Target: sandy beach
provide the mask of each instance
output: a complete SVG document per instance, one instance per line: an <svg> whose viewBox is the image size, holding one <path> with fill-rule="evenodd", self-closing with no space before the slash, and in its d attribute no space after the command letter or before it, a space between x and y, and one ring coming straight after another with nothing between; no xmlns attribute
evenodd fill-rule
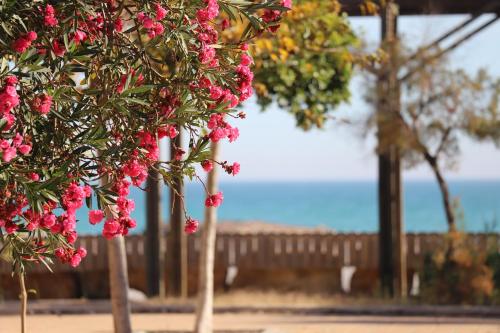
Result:
<svg viewBox="0 0 500 333"><path fill-rule="evenodd" d="M309 316L278 314L217 314L215 318L215 327L218 332L265 333L329 333L333 332L358 333L432 333L436 332L443 333L500 333L500 319L482 319L409 317L329 316ZM36 315L28 317L29 333L112 333L112 320L111 315L102 315ZM152 332L159 333L188 332L193 326L194 315L190 314L136 314L132 316L134 332L139 333L147 333ZM19 318L15 316L0 317L0 333L18 333Z"/></svg>

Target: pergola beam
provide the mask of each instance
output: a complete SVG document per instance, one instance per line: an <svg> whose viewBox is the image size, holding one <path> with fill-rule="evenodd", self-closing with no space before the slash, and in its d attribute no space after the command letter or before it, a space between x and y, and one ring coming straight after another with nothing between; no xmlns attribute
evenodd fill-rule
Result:
<svg viewBox="0 0 500 333"><path fill-rule="evenodd" d="M398 0L396 2L399 8L399 16L410 15L440 15L455 14L488 13L495 13L495 7L488 8L489 5L494 5L498 4L498 0ZM342 10L350 16L365 16L361 9L361 6L366 0L341 0ZM382 3L382 0L374 0L375 3Z"/></svg>
<svg viewBox="0 0 500 333"><path fill-rule="evenodd" d="M484 23L467 34L460 38L449 46L422 60L419 65L407 73L398 80L401 82L403 82L407 80L414 74L423 66L428 63L440 58L456 48L489 26L497 21L500 17L496 15L494 17ZM411 58L416 56L414 54Z"/></svg>

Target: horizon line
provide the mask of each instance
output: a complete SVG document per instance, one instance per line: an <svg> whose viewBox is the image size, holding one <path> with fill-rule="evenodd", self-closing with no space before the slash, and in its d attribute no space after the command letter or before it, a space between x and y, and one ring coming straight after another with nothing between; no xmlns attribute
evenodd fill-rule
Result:
<svg viewBox="0 0 500 333"><path fill-rule="evenodd" d="M223 178L218 182L223 183L239 183L262 182L274 183L291 182L301 183L310 182L314 183L327 182L376 182L379 180L376 178L355 178L315 179L265 179L260 178L252 179L241 179ZM459 181L468 182L500 182L500 177L496 178L450 178L446 180L449 182L455 182ZM402 179L402 182L436 182L436 179L432 178L410 178L406 179Z"/></svg>

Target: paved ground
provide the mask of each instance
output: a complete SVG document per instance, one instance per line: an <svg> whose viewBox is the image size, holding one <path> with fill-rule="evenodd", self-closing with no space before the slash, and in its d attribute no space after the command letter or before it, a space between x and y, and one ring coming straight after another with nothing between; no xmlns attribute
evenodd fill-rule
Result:
<svg viewBox="0 0 500 333"><path fill-rule="evenodd" d="M215 318L215 326L217 330L229 332L261 333L331 333L335 332L348 333L421 333L500 333L500 318L496 319L445 317L408 317L366 316L310 315L276 314L217 314ZM33 315L28 317L28 332L33 333L112 333L112 320L110 315L102 314L92 315ZM185 332L192 328L194 318L193 314L180 314L133 314L133 325L135 332L140 333L152 332L157 333ZM0 333L19 333L19 319L15 316L0 316Z"/></svg>

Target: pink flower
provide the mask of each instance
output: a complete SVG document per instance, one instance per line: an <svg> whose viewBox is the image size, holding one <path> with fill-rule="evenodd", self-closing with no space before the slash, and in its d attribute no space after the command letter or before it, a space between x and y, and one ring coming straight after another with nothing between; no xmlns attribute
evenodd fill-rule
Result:
<svg viewBox="0 0 500 333"><path fill-rule="evenodd" d="M157 22L157 24L156 22L153 28L154 34L153 38L155 36L161 35L164 31L164 27L161 23Z"/></svg>
<svg viewBox="0 0 500 333"><path fill-rule="evenodd" d="M45 26L52 27L57 25L58 23L58 21L55 16L55 11L52 5L50 5L50 4L46 6L44 16L44 22Z"/></svg>
<svg viewBox="0 0 500 333"><path fill-rule="evenodd" d="M3 139L1 140L0 141L0 149L5 150L9 148L11 146L8 140Z"/></svg>
<svg viewBox="0 0 500 333"><path fill-rule="evenodd" d="M79 247L77 251L77 252L80 256L81 258L85 258L87 255L87 250L85 248L81 247Z"/></svg>
<svg viewBox="0 0 500 333"><path fill-rule="evenodd" d="M213 165L212 161L208 160L205 160L201 162L201 165L203 169L207 172L209 172L213 170Z"/></svg>
<svg viewBox="0 0 500 333"><path fill-rule="evenodd" d="M152 29L154 25L154 21L149 17L148 16L144 16L142 23L144 28L148 29Z"/></svg>
<svg viewBox="0 0 500 333"><path fill-rule="evenodd" d="M71 257L70 264L72 267L76 267L80 264L82 259L80 255L77 253L76 253Z"/></svg>
<svg viewBox="0 0 500 333"><path fill-rule="evenodd" d="M216 52L214 48L207 46L203 46L199 54L199 59L202 64L207 64L211 62L214 58L216 54Z"/></svg>
<svg viewBox="0 0 500 333"><path fill-rule="evenodd" d="M120 234L121 232L121 225L114 219L108 219L104 224L103 232L103 236L107 239L110 239Z"/></svg>
<svg viewBox="0 0 500 333"><path fill-rule="evenodd" d="M188 218L185 223L184 231L188 234L192 234L196 232L198 229L199 225L199 221L191 218Z"/></svg>
<svg viewBox="0 0 500 333"><path fill-rule="evenodd" d="M12 140L12 146L17 147L21 145L23 140L23 137L18 133L17 132L15 136Z"/></svg>
<svg viewBox="0 0 500 333"><path fill-rule="evenodd" d="M246 55L245 53L241 55L241 60L240 64L244 66L248 66L253 63L253 59L247 54Z"/></svg>
<svg viewBox="0 0 500 333"><path fill-rule="evenodd" d="M179 148L178 147L175 151L174 158L176 161L180 161L185 153L185 151L183 149Z"/></svg>
<svg viewBox="0 0 500 333"><path fill-rule="evenodd" d="M138 176L143 172L145 167L139 163L136 159L132 159L126 164L122 167L124 174L133 178Z"/></svg>
<svg viewBox="0 0 500 333"><path fill-rule="evenodd" d="M97 224L97 223L101 222L104 217L104 214L102 210L93 210L89 211L89 222L93 225Z"/></svg>
<svg viewBox="0 0 500 333"><path fill-rule="evenodd" d="M292 7L292 0L283 0L281 3L283 7L285 7L289 9L293 8Z"/></svg>
<svg viewBox="0 0 500 333"><path fill-rule="evenodd" d="M25 144L20 145L18 148L17 148L19 152L23 155L28 155L32 148L31 145Z"/></svg>
<svg viewBox="0 0 500 333"><path fill-rule="evenodd" d="M210 98L214 100L218 100L222 95L223 91L222 88L221 88L217 86L212 86L209 88L210 94Z"/></svg>
<svg viewBox="0 0 500 333"><path fill-rule="evenodd" d="M68 211L73 212L75 211L83 205L83 201L85 194L83 188L79 186L73 181L67 188L62 196L62 201L63 205ZM68 222L73 222L71 216L68 216Z"/></svg>
<svg viewBox="0 0 500 333"><path fill-rule="evenodd" d="M114 23L114 30L117 32L122 32L123 28L123 23L121 19L122 18L117 18Z"/></svg>
<svg viewBox="0 0 500 333"><path fill-rule="evenodd" d="M77 238L77 233L73 231L66 231L66 236L65 234L66 239L70 244L74 244Z"/></svg>
<svg viewBox="0 0 500 333"><path fill-rule="evenodd" d="M83 41L86 40L87 36L87 35L84 31L80 30L76 30L76 31L73 37L73 41L78 45L79 44Z"/></svg>
<svg viewBox="0 0 500 333"><path fill-rule="evenodd" d="M11 76L7 76L4 81L5 81L5 84L9 86L12 86L18 83L18 80L16 76L10 75Z"/></svg>
<svg viewBox="0 0 500 333"><path fill-rule="evenodd" d="M250 48L249 47L247 43L243 43L240 47L241 50L246 51Z"/></svg>
<svg viewBox="0 0 500 333"><path fill-rule="evenodd" d="M179 136L179 132L175 126L176 125L169 125L161 127L158 130L158 136L160 139L165 137L167 136L171 139L175 138L178 134Z"/></svg>
<svg viewBox="0 0 500 333"><path fill-rule="evenodd" d="M135 204L133 200L128 199L125 197L119 197L116 203L119 211L127 216L135 209Z"/></svg>
<svg viewBox="0 0 500 333"><path fill-rule="evenodd" d="M220 206L223 200L223 193L219 191L218 193L211 195L207 196L206 200L205 201L205 206L208 207L216 207Z"/></svg>
<svg viewBox="0 0 500 333"><path fill-rule="evenodd" d="M221 29L224 30L230 27L230 21L226 18L224 18L221 23Z"/></svg>
<svg viewBox="0 0 500 333"><path fill-rule="evenodd" d="M92 194L92 189L89 185L85 185L83 188L83 190L85 197L89 198Z"/></svg>
<svg viewBox="0 0 500 333"><path fill-rule="evenodd" d="M63 44L62 46L57 40L54 40L52 43L53 51L56 56L61 57L65 55L66 50Z"/></svg>
<svg viewBox="0 0 500 333"><path fill-rule="evenodd" d="M159 4L157 2L155 5L155 9L156 15L155 17L157 21L160 21L164 19L165 18L168 11Z"/></svg>
<svg viewBox="0 0 500 333"><path fill-rule="evenodd" d="M26 38L31 42L32 42L38 38L36 37L38 37L36 32L34 31L30 31L26 34Z"/></svg>
<svg viewBox="0 0 500 333"><path fill-rule="evenodd" d="M28 176L32 181L38 181L40 178L38 174L36 173L29 173Z"/></svg>
<svg viewBox="0 0 500 333"><path fill-rule="evenodd" d="M207 6L208 7L198 10L197 15L197 19L202 23L206 22L213 19L218 16L219 12L219 4L218 6L217 0L208 0L207 2L206 0Z"/></svg>
<svg viewBox="0 0 500 333"><path fill-rule="evenodd" d="M233 177L234 176L237 175L240 171L240 164L238 162L234 162L231 168L232 172Z"/></svg>
<svg viewBox="0 0 500 333"><path fill-rule="evenodd" d="M6 121L6 125L5 123L3 130L8 130L12 127L14 123L16 118L11 114L7 114L9 115L6 115L1 119Z"/></svg>
<svg viewBox="0 0 500 333"><path fill-rule="evenodd" d="M234 142L239 136L239 129L235 127L233 127L229 129L229 133L228 136L229 142Z"/></svg>
<svg viewBox="0 0 500 333"><path fill-rule="evenodd" d="M214 113L210 115L209 122L208 120L207 126L209 129L213 129L220 125L223 121L223 115L216 113Z"/></svg>
<svg viewBox="0 0 500 333"><path fill-rule="evenodd" d="M216 128L209 133L209 137L212 142L217 142L222 139L227 137L227 131L223 128L217 127L219 128Z"/></svg>
<svg viewBox="0 0 500 333"><path fill-rule="evenodd" d="M44 215L42 219L41 220L41 226L45 228L50 228L55 225L56 221L56 217L54 214L50 213L45 215Z"/></svg>
<svg viewBox="0 0 500 333"><path fill-rule="evenodd" d="M21 53L22 53L31 46L32 42L37 39L37 35L35 31L30 31L25 35L17 39L12 43L12 47L16 52Z"/></svg>
<svg viewBox="0 0 500 333"><path fill-rule="evenodd" d="M14 147L10 147L4 150L3 149L2 160L5 162L10 162L17 154L16 155L16 150Z"/></svg>

